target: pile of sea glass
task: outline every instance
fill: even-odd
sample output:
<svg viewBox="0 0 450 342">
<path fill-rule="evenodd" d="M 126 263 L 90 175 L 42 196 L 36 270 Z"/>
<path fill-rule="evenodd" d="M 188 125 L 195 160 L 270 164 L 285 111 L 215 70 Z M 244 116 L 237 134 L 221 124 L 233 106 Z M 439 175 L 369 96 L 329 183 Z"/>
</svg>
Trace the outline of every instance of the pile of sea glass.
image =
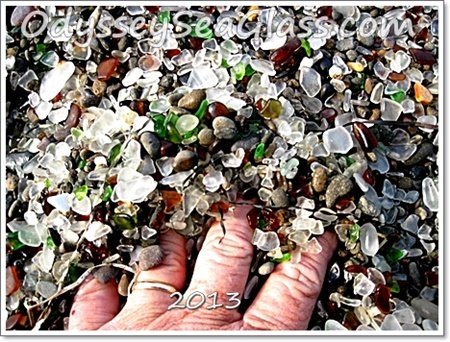
<svg viewBox="0 0 450 342">
<path fill-rule="evenodd" d="M 439 289 L 438 158 L 439 46 L 438 9 L 430 6 L 207 6 L 201 7 L 137 6 L 83 6 L 7 7 L 6 60 L 6 181 L 6 301 L 8 329 L 64 329 L 76 288 L 86 274 L 100 265 L 111 265 L 124 300 L 142 248 L 157 244 L 159 235 L 170 228 L 186 236 L 192 266 L 206 228 L 240 203 L 254 203 L 247 220 L 254 233 L 255 255 L 243 300 L 250 301 L 278 262 L 301 262 L 301 253 L 322 253 L 317 238 L 327 230 L 336 232 L 340 243 L 325 279 L 325 285 L 310 324 L 312 330 L 437 330 Z M 408 23 L 401 29 L 365 30 L 363 24 L 385 22 Z M 320 28 L 317 24 L 318 17 L 327 19 Z M 67 17 L 66 28 L 57 26 Z M 113 26 L 122 17 L 123 27 Z M 194 29 L 183 36 L 186 27 Z M 92 34 L 79 35 L 80 29 Z"/>
</svg>

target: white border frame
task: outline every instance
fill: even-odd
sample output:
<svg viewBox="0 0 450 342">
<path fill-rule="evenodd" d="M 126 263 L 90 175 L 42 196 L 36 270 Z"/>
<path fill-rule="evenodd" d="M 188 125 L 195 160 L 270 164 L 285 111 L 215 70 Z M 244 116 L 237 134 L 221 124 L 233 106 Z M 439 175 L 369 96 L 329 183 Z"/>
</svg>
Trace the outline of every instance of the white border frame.
<svg viewBox="0 0 450 342">
<path fill-rule="evenodd" d="M 444 316 L 445 293 L 444 284 L 444 277 L 448 277 L 445 269 L 446 263 L 444 249 L 444 239 L 450 234 L 443 234 L 446 227 L 444 219 L 444 193 L 448 193 L 448 185 L 444 181 L 444 139 L 445 135 L 444 128 L 446 114 L 444 106 L 444 47 L 448 47 L 447 36 L 444 32 L 445 15 L 444 10 L 444 1 L 394 1 L 360 1 L 356 2 L 346 1 L 321 0 L 311 1 L 277 1 L 277 6 L 315 6 L 319 3 L 332 6 L 347 5 L 368 5 L 387 6 L 416 5 L 437 6 L 439 10 L 439 100 L 439 150 L 438 157 L 439 179 L 439 208 L 438 217 L 440 229 L 439 234 L 439 331 L 314 331 L 180 331 L 100 331 L 8 331 L 5 326 L 7 313 L 5 306 L 5 297 L 1 296 L 1 335 L 10 336 L 134 336 L 197 336 L 201 335 L 212 336 L 373 336 L 444 336 L 444 328 L 447 322 Z M 5 203 L 6 195 L 3 182 L 6 178 L 5 160 L 6 156 L 5 144 L 6 134 L 6 69 L 4 71 L 6 46 L 5 37 L 2 33 L 0 40 L 1 53 L 0 64 L 1 69 L 0 126 L 1 137 L 0 146 L 0 184 L 0 204 L 1 208 L 0 219 L 2 229 L 0 234 L 1 252 L 1 279 L 5 279 L 5 270 L 4 264 L 6 249 L 6 240 L 3 236 L 6 232 L 6 210 Z M 19 1 L 20 5 L 37 5 L 41 6 L 70 5 L 113 5 L 124 6 L 124 1 Z M 268 5 L 272 3 L 264 0 L 248 1 L 203 1 L 195 0 L 188 2 L 189 6 L 210 5 L 216 6 L 221 4 L 232 5 L 245 5 L 254 4 Z M 187 6 L 180 1 L 133 1 L 132 5 L 147 5 Z M 19 5 L 17 1 L 1 1 L 1 32 L 6 33 L 6 7 Z M 1 294 L 5 293 L 5 282 L 1 281 Z M 131 5 L 131 1 L 126 3 Z"/>
</svg>

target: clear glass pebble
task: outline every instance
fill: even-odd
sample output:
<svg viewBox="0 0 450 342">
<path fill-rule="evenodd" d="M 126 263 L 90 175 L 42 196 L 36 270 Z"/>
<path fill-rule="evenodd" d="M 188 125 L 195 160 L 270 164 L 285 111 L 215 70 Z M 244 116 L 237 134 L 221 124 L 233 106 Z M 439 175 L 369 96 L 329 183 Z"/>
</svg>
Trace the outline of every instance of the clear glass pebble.
<svg viewBox="0 0 450 342">
<path fill-rule="evenodd" d="M 401 72 L 409 66 L 411 62 L 411 57 L 405 52 L 401 50 L 400 50 L 395 53 L 395 57 L 394 58 L 390 63 L 390 68 L 395 72 L 399 73 Z"/>
<path fill-rule="evenodd" d="M 360 232 L 361 250 L 365 255 L 369 256 L 373 256 L 377 253 L 379 248 L 379 244 L 377 232 L 376 228 L 370 223 L 366 223 L 360 227 Z"/>
<path fill-rule="evenodd" d="M 402 330 L 402 327 L 394 315 L 390 314 L 389 314 L 385 316 L 383 321 L 380 327 L 381 330 Z"/>
<path fill-rule="evenodd" d="M 18 83 L 17 84 L 26 90 L 29 90 L 28 86 L 30 82 L 37 80 L 38 80 L 38 78 L 36 74 L 32 69 L 28 70 L 18 79 Z"/>
<path fill-rule="evenodd" d="M 321 77 L 319 73 L 313 69 L 308 67 L 303 67 L 300 71 L 299 81 L 301 86 L 305 92 L 306 92 L 309 97 L 313 97 L 317 95 L 318 94 L 320 90 L 322 85 L 321 82 Z"/>
<path fill-rule="evenodd" d="M 401 225 L 402 228 L 414 234 L 415 235 L 417 234 L 418 228 L 419 216 L 418 216 L 414 214 L 410 214 L 406 219 Z"/>
<path fill-rule="evenodd" d="M 127 87 L 132 85 L 136 83 L 142 76 L 144 72 L 141 68 L 136 67 L 130 70 L 129 70 L 122 81 L 123 86 Z"/>
<path fill-rule="evenodd" d="M 275 76 L 276 73 L 274 67 L 273 63 L 269 61 L 260 59 L 252 59 L 250 62 L 250 66 L 256 71 L 271 76 Z"/>
<path fill-rule="evenodd" d="M 338 330 L 343 331 L 349 330 L 342 325 L 342 324 L 335 320 L 329 319 L 325 322 L 325 325 L 324 330 L 327 331 L 334 331 Z"/>
<path fill-rule="evenodd" d="M 372 294 L 375 288 L 375 284 L 370 280 L 364 275 L 364 274 L 360 273 L 354 278 L 353 289 L 355 294 L 363 296 L 368 296 Z"/>
<path fill-rule="evenodd" d="M 190 114 L 185 114 L 180 117 L 177 121 L 175 126 L 178 131 L 181 135 L 183 135 L 191 131 L 198 126 L 199 122 L 200 122 L 198 118 L 194 115 Z"/>
<path fill-rule="evenodd" d="M 398 321 L 398 322 L 403 324 L 406 323 L 413 324 L 415 323 L 415 319 L 414 312 L 409 308 L 403 308 L 405 309 L 395 310 L 393 313 L 393 314 L 396 318 Z"/>
<path fill-rule="evenodd" d="M 109 226 L 98 221 L 93 221 L 88 227 L 84 235 L 85 239 L 88 241 L 92 242 L 102 237 L 108 235 L 111 231 L 112 233 L 112 228 Z"/>
<path fill-rule="evenodd" d="M 57 286 L 53 283 L 48 281 L 44 281 L 40 280 L 36 285 L 36 289 L 37 291 L 42 297 L 47 298 L 51 297 L 53 295 L 57 292 Z"/>
<path fill-rule="evenodd" d="M 340 126 L 335 128 L 325 131 L 322 138 L 324 143 L 325 148 L 331 153 L 339 153 L 346 154 L 354 145 L 351 134 L 348 130 Z"/>
<path fill-rule="evenodd" d="M 379 82 L 381 83 L 377 83 L 373 89 L 370 98 L 370 102 L 375 103 L 373 104 L 378 104 L 381 102 L 383 95 L 384 90 L 384 86 L 383 83 Z"/>
<path fill-rule="evenodd" d="M 414 298 L 411 302 L 412 307 L 422 318 L 426 319 L 430 319 L 434 321 L 438 321 L 439 316 L 438 307 L 437 305 L 429 301 L 419 298 Z"/>
<path fill-rule="evenodd" d="M 197 67 L 191 71 L 189 78 L 186 85 L 193 89 L 203 89 L 212 88 L 216 86 L 219 80 L 215 73 L 213 69 L 206 67 Z"/>
<path fill-rule="evenodd" d="M 403 324 L 402 327 L 403 330 L 406 331 L 416 331 L 416 330 L 420 331 L 422 330 L 418 325 L 414 324 Z"/>
<path fill-rule="evenodd" d="M 428 319 L 426 319 L 422 321 L 422 326 L 424 330 L 432 331 L 436 331 L 439 330 L 439 326 L 435 321 Z"/>
<path fill-rule="evenodd" d="M 210 172 L 204 177 L 202 182 L 205 187 L 206 190 L 211 192 L 215 192 L 218 190 L 225 180 L 221 171 L 214 170 Z"/>
<path fill-rule="evenodd" d="M 437 212 L 439 208 L 439 193 L 436 186 L 434 182 L 431 178 L 427 177 L 422 181 L 422 191 L 423 201 L 426 206 L 433 212 Z"/>
<path fill-rule="evenodd" d="M 71 62 L 61 61 L 56 67 L 45 74 L 41 81 L 39 93 L 41 99 L 45 101 L 49 101 L 53 99 L 64 87 L 69 79 L 75 71 L 75 65 Z"/>
<path fill-rule="evenodd" d="M 390 69 L 385 67 L 379 60 L 378 62 L 376 62 L 373 68 L 375 75 L 381 79 L 382 81 L 386 80 L 389 75 L 391 71 Z"/>
<path fill-rule="evenodd" d="M 381 117 L 383 120 L 392 121 L 397 121 L 401 114 L 403 110 L 403 109 L 402 105 L 394 101 L 389 99 L 384 98 L 381 100 L 381 104 L 380 108 L 381 112 Z"/>
</svg>

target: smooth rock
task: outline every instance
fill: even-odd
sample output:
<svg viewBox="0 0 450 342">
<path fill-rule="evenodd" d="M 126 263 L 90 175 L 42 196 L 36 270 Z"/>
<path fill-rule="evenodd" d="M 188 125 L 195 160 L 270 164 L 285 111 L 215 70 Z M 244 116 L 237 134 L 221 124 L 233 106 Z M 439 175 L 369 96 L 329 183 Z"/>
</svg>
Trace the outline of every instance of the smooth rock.
<svg viewBox="0 0 450 342">
<path fill-rule="evenodd" d="M 288 206 L 289 204 L 289 198 L 286 192 L 282 189 L 281 188 L 277 188 L 272 192 L 271 199 L 272 202 L 274 207 L 279 208 L 283 208 Z"/>
<path fill-rule="evenodd" d="M 147 247 L 143 248 L 139 256 L 139 266 L 142 271 L 145 271 L 157 266 L 163 262 L 164 258 L 164 254 L 161 247 L 158 245 L 154 245 Z"/>
<path fill-rule="evenodd" d="M 204 128 L 199 132 L 197 137 L 200 144 L 200 145 L 207 146 L 211 145 L 215 140 L 214 132 L 212 129 L 208 128 Z"/>
<path fill-rule="evenodd" d="M 184 95 L 178 102 L 178 107 L 184 108 L 185 109 L 194 111 L 195 110 L 199 107 L 201 102 L 206 98 L 206 94 L 204 90 L 202 89 L 196 89 Z"/>
<path fill-rule="evenodd" d="M 94 272 L 94 276 L 100 283 L 105 284 L 116 277 L 117 273 L 117 269 L 113 267 L 109 266 L 103 266 L 99 268 Z"/>
<path fill-rule="evenodd" d="M 319 167 L 315 168 L 312 174 L 312 178 L 311 185 L 314 191 L 318 192 L 319 193 L 323 192 L 326 188 L 327 179 L 328 179 L 327 171 L 322 167 Z"/>
<path fill-rule="evenodd" d="M 160 141 L 153 133 L 149 132 L 144 132 L 140 137 L 139 139 L 146 152 L 153 158 L 157 157 L 159 154 L 161 145 Z"/>
<path fill-rule="evenodd" d="M 351 191 L 353 187 L 352 181 L 347 177 L 341 174 L 333 177 L 330 183 L 327 188 L 325 195 L 326 207 L 331 208 L 338 198 L 345 195 Z"/>
<path fill-rule="evenodd" d="M 235 122 L 227 117 L 221 116 L 217 117 L 213 120 L 212 125 L 214 129 L 214 135 L 219 139 L 233 139 L 237 132 Z"/>
</svg>

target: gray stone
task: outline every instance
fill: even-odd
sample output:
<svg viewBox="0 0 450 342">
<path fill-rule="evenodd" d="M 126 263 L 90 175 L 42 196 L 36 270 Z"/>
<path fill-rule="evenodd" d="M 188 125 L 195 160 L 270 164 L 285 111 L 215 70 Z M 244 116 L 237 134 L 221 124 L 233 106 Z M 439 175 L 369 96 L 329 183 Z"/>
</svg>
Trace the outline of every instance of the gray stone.
<svg viewBox="0 0 450 342">
<path fill-rule="evenodd" d="M 272 192 L 271 199 L 272 202 L 274 207 L 279 208 L 283 208 L 288 206 L 289 204 L 289 198 L 287 194 L 283 189 L 279 188 L 277 188 Z"/>
<path fill-rule="evenodd" d="M 117 270 L 114 268 L 110 266 L 103 266 L 99 268 L 94 272 L 94 276 L 100 283 L 105 284 L 110 280 L 115 278 L 117 274 Z"/>
<path fill-rule="evenodd" d="M 214 134 L 217 138 L 222 139 L 232 139 L 236 135 L 237 129 L 236 131 L 236 126 L 234 121 L 226 117 L 221 116 L 215 118 L 212 123 L 214 130 Z"/>
<path fill-rule="evenodd" d="M 150 156 L 150 157 L 154 158 L 158 156 L 160 152 L 160 147 L 161 145 L 159 140 L 153 133 L 149 132 L 144 132 L 140 137 L 140 141 L 142 145 L 146 151 Z"/>
<path fill-rule="evenodd" d="M 148 270 L 161 264 L 164 259 L 164 255 L 162 250 L 160 246 L 158 245 L 154 245 L 147 247 L 143 248 L 139 256 L 139 265 L 141 270 L 143 271 Z"/>
</svg>

